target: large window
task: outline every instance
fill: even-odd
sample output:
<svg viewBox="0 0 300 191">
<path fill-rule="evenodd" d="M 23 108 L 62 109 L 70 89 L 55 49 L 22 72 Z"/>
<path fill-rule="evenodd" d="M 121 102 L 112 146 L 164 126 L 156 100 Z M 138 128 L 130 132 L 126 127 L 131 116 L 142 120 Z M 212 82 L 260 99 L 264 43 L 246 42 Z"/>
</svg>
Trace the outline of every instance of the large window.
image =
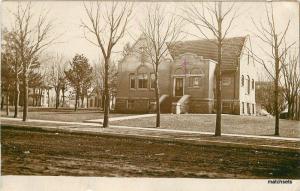
<svg viewBox="0 0 300 191">
<path fill-rule="evenodd" d="M 250 78 L 248 74 L 247 77 L 247 94 L 250 94 Z"/>
<path fill-rule="evenodd" d="M 191 77 L 190 78 L 190 87 L 199 87 L 200 85 L 200 77 L 198 76 L 193 76 Z"/>
<path fill-rule="evenodd" d="M 150 81 L 151 79 L 150 84 L 150 88 L 155 88 L 155 75 L 156 74 L 152 73 L 150 75 Z"/>
<path fill-rule="evenodd" d="M 242 102 L 242 114 L 244 114 L 244 102 Z"/>
<path fill-rule="evenodd" d="M 136 84 L 135 79 L 136 81 L 135 76 L 134 74 L 130 74 L 130 89 L 135 89 L 135 82 Z"/>
<path fill-rule="evenodd" d="M 146 73 L 142 73 L 144 74 L 139 74 L 138 77 L 138 88 L 141 89 L 146 89 L 147 87 L 148 81 L 148 77 Z"/>
<path fill-rule="evenodd" d="M 242 75 L 241 80 L 241 86 L 244 86 L 244 75 Z"/>
<path fill-rule="evenodd" d="M 201 78 L 203 75 L 203 73 L 201 69 L 199 68 L 193 68 L 190 73 L 189 84 L 190 87 L 199 87 L 201 82 Z"/>
</svg>

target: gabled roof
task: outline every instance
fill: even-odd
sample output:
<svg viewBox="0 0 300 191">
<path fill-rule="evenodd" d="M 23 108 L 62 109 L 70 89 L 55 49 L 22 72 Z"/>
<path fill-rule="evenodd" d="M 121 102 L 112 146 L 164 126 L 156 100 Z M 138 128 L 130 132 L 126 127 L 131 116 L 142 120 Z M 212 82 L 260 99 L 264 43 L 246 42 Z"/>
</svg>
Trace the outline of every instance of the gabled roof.
<svg viewBox="0 0 300 191">
<path fill-rule="evenodd" d="M 170 44 L 168 44 L 169 50 L 170 53 L 173 58 L 173 59 L 178 56 L 185 53 L 192 53 L 198 55 L 196 56 L 201 56 L 205 59 L 209 59 L 213 60 L 217 62 L 217 52 L 218 54 L 217 45 L 213 42 L 218 42 L 214 39 L 210 40 L 201 40 L 185 41 L 183 42 L 181 41 Z M 247 37 L 243 37 L 239 37 L 227 38 L 223 40 L 223 45 L 222 70 L 236 70 L 238 66 L 239 63 L 238 63 L 240 55 Z"/>
</svg>

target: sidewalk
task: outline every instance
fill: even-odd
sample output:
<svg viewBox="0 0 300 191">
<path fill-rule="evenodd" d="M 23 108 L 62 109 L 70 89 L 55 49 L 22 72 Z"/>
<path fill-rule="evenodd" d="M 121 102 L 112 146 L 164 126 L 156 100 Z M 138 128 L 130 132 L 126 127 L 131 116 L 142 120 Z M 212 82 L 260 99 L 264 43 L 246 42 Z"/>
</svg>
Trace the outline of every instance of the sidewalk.
<svg viewBox="0 0 300 191">
<path fill-rule="evenodd" d="M 27 128 L 34 127 L 51 131 L 60 131 L 78 133 L 84 133 L 128 137 L 148 139 L 163 140 L 161 141 L 180 142 L 190 144 L 235 147 L 258 149 L 264 149 L 280 151 L 293 151 L 300 152 L 300 138 L 273 137 L 269 136 L 239 135 L 241 134 L 224 134 L 220 137 L 213 136 L 213 133 L 209 132 L 188 131 L 167 129 L 151 128 L 131 127 L 123 126 L 111 126 L 108 128 L 101 128 L 101 123 L 91 123 L 51 121 L 43 120 L 29 120 L 26 122 L 22 122 L 21 119 L 9 118 L 1 117 L 1 122 L 2 126 L 15 127 L 22 127 Z"/>
<path fill-rule="evenodd" d="M 108 119 L 111 121 L 127 120 L 128 119 L 136 119 L 140 118 L 149 117 L 155 116 L 155 114 L 143 114 L 141 115 L 125 116 L 119 117 L 115 117 Z M 103 123 L 103 119 L 95 119 L 91 120 L 87 120 L 84 122 L 97 123 Z"/>
</svg>

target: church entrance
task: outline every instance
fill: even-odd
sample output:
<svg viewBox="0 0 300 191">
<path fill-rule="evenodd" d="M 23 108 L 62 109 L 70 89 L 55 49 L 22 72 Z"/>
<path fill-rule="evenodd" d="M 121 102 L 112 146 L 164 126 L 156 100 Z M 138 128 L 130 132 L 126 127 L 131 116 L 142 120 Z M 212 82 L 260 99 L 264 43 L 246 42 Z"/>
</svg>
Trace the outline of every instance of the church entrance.
<svg viewBox="0 0 300 191">
<path fill-rule="evenodd" d="M 174 96 L 176 97 L 183 96 L 184 92 L 184 84 L 183 86 L 184 82 L 184 79 L 182 78 L 174 78 Z"/>
</svg>

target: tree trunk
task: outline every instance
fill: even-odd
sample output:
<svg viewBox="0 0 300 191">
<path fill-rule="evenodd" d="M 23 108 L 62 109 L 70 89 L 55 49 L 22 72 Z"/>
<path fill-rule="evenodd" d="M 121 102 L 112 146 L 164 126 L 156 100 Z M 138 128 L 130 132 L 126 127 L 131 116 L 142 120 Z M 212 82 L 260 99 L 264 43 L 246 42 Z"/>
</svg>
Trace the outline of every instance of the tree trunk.
<svg viewBox="0 0 300 191">
<path fill-rule="evenodd" d="M 275 90 L 274 94 L 275 98 L 274 102 L 275 114 L 275 135 L 278 136 L 279 136 L 279 109 L 278 105 L 279 99 L 279 74 L 280 70 L 279 65 L 279 57 L 277 41 L 277 35 L 274 36 L 275 46 L 274 44 L 275 50 L 275 78 L 274 85 Z"/>
<path fill-rule="evenodd" d="M 221 86 L 221 62 L 220 55 L 218 55 L 218 63 L 216 69 L 216 95 L 217 99 L 216 112 L 216 121 L 215 136 L 221 136 L 221 122 L 222 104 Z M 218 48 L 219 50 L 220 52 L 220 48 Z"/>
<path fill-rule="evenodd" d="M 104 113 L 103 128 L 105 128 L 109 126 L 109 120 L 108 122 L 109 116 L 109 102 L 110 102 L 109 98 L 109 94 L 108 79 L 108 71 L 109 73 L 108 69 L 109 59 L 106 58 L 105 61 L 105 75 L 104 79 L 105 77 L 104 84 L 104 98 L 105 96 L 104 105 Z"/>
<path fill-rule="evenodd" d="M 160 97 L 159 93 L 158 78 L 158 67 L 156 68 L 155 81 L 155 90 L 156 106 L 156 127 L 159 128 L 160 126 L 160 110 L 159 95 Z"/>
<path fill-rule="evenodd" d="M 18 116 L 18 112 L 19 98 L 20 93 L 19 89 L 19 85 L 18 78 L 15 83 L 15 95 L 14 100 L 15 98 L 14 103 L 14 108 L 15 106 L 14 111 L 14 118 L 17 118 Z"/>
<path fill-rule="evenodd" d="M 221 15 L 221 11 L 222 5 L 220 1 L 218 5 L 219 6 L 219 10 L 218 29 L 218 37 L 219 35 L 218 42 L 218 61 L 216 69 L 216 94 L 217 98 L 216 115 L 216 121 L 215 136 L 221 136 L 221 123 L 222 105 L 222 98 L 221 91 L 222 75 L 221 71 L 222 59 L 222 46 L 221 42 L 222 34 L 222 19 L 220 18 L 222 14 Z"/>
<path fill-rule="evenodd" d="M 85 108 L 89 108 L 89 98 L 88 97 L 90 96 L 86 95 L 87 103 L 87 107 Z"/>
<path fill-rule="evenodd" d="M 289 119 L 293 118 L 291 117 L 292 115 L 292 104 L 290 100 L 288 100 L 288 107 L 287 118 Z"/>
<path fill-rule="evenodd" d="M 103 93 L 101 95 L 101 103 L 100 101 L 101 105 L 102 106 L 100 106 L 104 112 L 105 98 L 105 94 L 103 90 Z"/>
<path fill-rule="evenodd" d="M 1 110 L 3 110 L 4 106 L 4 100 L 5 98 L 2 93 L 1 100 Z"/>
<path fill-rule="evenodd" d="M 50 106 L 50 89 L 47 89 L 47 91 L 48 101 L 47 99 L 48 109 Z"/>
<path fill-rule="evenodd" d="M 23 79 L 23 89 L 24 87 L 23 91 L 24 93 L 23 102 L 23 116 L 22 120 L 25 121 L 27 120 L 28 110 L 28 78 L 26 73 L 22 75 L 24 76 Z"/>
<path fill-rule="evenodd" d="M 42 106 L 42 97 L 43 91 L 40 87 L 39 92 L 39 106 Z"/>
<path fill-rule="evenodd" d="M 55 88 L 56 96 L 56 101 L 55 108 L 58 109 L 59 105 L 59 103 L 60 99 L 59 101 L 60 93 L 60 88 L 58 87 Z"/>
<path fill-rule="evenodd" d="M 35 88 L 33 88 L 32 101 L 32 106 L 35 106 L 35 98 L 36 94 L 35 93 Z"/>
<path fill-rule="evenodd" d="M 75 111 L 77 111 L 78 101 L 79 97 L 78 93 L 79 95 L 78 91 L 76 91 L 75 102 Z"/>
<path fill-rule="evenodd" d="M 81 108 L 84 108 L 84 95 L 79 97 L 81 98 Z"/>
<path fill-rule="evenodd" d="M 9 89 L 7 89 L 6 96 L 6 115 L 9 116 Z"/>
<path fill-rule="evenodd" d="M 65 105 L 65 88 L 62 88 L 62 107 L 66 106 Z"/>
</svg>

